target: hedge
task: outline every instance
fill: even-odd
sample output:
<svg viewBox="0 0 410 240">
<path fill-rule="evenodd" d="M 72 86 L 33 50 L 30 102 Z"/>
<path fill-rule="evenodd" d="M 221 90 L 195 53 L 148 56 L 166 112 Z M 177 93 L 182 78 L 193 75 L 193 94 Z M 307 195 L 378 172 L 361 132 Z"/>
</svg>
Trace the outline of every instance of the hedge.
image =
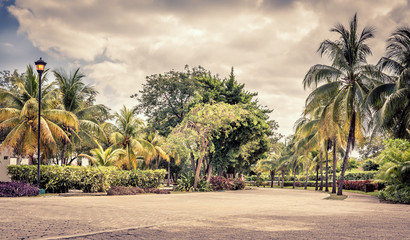
<svg viewBox="0 0 410 240">
<path fill-rule="evenodd" d="M 40 168 L 40 187 L 48 192 L 55 193 L 65 193 L 71 188 L 80 189 L 86 192 L 103 192 L 108 190 L 112 186 L 131 186 L 143 188 L 157 188 L 166 175 L 166 170 L 162 169 L 158 170 L 131 170 L 133 171 L 119 170 L 114 167 L 90 167 L 68 166 L 58 166 L 42 165 Z M 8 165 L 8 173 L 13 181 L 24 181 L 31 184 L 37 184 L 37 166 L 31 165 Z"/>
<path fill-rule="evenodd" d="M 374 178 L 377 173 L 377 171 L 360 171 L 356 172 L 349 172 L 345 174 L 344 179 L 345 180 L 370 180 L 374 179 Z"/>
</svg>

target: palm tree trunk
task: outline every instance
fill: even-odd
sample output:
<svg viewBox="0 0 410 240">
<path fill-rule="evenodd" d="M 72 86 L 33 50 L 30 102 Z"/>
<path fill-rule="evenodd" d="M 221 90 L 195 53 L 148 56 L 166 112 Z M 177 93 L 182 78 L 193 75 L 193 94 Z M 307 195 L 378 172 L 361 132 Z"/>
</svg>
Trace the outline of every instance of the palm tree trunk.
<svg viewBox="0 0 410 240">
<path fill-rule="evenodd" d="M 284 179 L 285 171 L 282 170 L 282 175 L 281 188 L 285 187 L 284 186 Z"/>
<path fill-rule="evenodd" d="M 332 193 L 336 193 L 336 165 L 337 161 L 336 156 L 336 138 L 334 138 L 333 141 L 333 171 L 332 175 L 333 173 L 332 180 Z"/>
<path fill-rule="evenodd" d="M 275 173 L 275 171 L 270 171 L 271 179 L 271 188 L 273 188 L 273 184 Z"/>
<path fill-rule="evenodd" d="M 281 178 L 279 174 L 278 177 L 278 186 L 280 186 Z"/>
<path fill-rule="evenodd" d="M 170 161 L 168 161 L 168 176 L 167 185 L 169 188 L 170 184 Z"/>
<path fill-rule="evenodd" d="M 306 175 L 305 184 L 305 188 L 303 189 L 307 189 L 308 179 L 309 176 L 308 175 L 309 168 L 307 166 L 306 171 Z"/>
<path fill-rule="evenodd" d="M 353 112 L 351 120 L 349 133 L 345 155 L 343 161 L 342 171 L 340 175 L 339 182 L 339 186 L 338 190 L 337 195 L 342 195 L 343 184 L 344 176 L 346 168 L 350 150 L 352 143 L 353 145 L 353 141 L 355 134 L 355 117 L 356 113 L 354 112 Z"/>
<path fill-rule="evenodd" d="M 329 168 L 328 159 L 328 149 L 326 149 L 325 158 L 326 156 L 326 168 L 325 172 L 326 170 L 325 183 L 325 192 L 329 192 L 328 181 L 328 172 Z M 328 142 L 329 144 L 329 141 Z"/>
<path fill-rule="evenodd" d="M 66 165 L 65 156 L 66 151 L 67 147 L 67 145 L 68 145 L 66 141 L 63 140 L 63 146 L 61 160 L 61 165 Z"/>
<path fill-rule="evenodd" d="M 295 189 L 295 185 L 296 173 L 296 165 L 294 169 L 293 183 L 293 189 Z"/>
<path fill-rule="evenodd" d="M 319 190 L 322 191 L 323 191 L 323 155 L 321 150 L 320 155 L 320 174 L 321 178 L 320 176 L 321 181 Z"/>
<path fill-rule="evenodd" d="M 316 165 L 316 176 L 315 191 L 319 190 L 318 189 L 318 185 L 319 171 L 319 167 L 320 166 Z"/>
</svg>

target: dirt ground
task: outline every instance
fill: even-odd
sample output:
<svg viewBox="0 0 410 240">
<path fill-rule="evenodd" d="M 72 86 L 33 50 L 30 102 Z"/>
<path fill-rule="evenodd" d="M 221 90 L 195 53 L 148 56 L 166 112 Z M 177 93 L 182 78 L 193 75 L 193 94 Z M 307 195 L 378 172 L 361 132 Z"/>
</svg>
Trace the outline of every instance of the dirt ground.
<svg viewBox="0 0 410 240">
<path fill-rule="evenodd" d="M 328 194 L 312 191 L 281 189 L 266 189 L 220 192 L 174 194 L 166 195 L 109 196 L 10 198 L 0 198 L 0 239 L 401 239 L 410 239 L 410 205 L 406 205 L 379 203 L 378 198 L 350 193 L 346 200 L 325 200 Z"/>
</svg>

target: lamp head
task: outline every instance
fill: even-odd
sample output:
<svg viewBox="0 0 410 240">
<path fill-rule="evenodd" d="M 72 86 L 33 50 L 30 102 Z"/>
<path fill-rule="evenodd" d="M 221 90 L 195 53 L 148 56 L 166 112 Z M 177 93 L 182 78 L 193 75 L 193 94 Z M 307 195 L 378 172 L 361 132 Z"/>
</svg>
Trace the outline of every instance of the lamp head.
<svg viewBox="0 0 410 240">
<path fill-rule="evenodd" d="M 44 62 L 40 56 L 40 59 L 35 62 L 36 67 L 37 71 L 39 74 L 43 72 L 45 69 L 45 67 L 47 63 L 45 61 Z"/>
</svg>

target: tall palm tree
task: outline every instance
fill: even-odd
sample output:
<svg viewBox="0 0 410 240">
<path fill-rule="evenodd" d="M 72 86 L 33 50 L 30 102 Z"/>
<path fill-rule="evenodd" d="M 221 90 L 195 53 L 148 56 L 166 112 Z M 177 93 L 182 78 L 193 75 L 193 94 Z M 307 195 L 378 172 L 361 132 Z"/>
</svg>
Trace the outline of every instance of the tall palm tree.
<svg viewBox="0 0 410 240">
<path fill-rule="evenodd" d="M 149 163 L 157 154 L 155 147 L 151 143 L 147 141 L 142 138 L 141 129 L 143 126 L 143 121 L 139 119 L 134 117 L 132 110 L 129 110 L 124 106 L 120 113 L 116 114 L 116 124 L 114 132 L 110 135 L 110 142 L 126 151 L 126 154 L 119 160 L 119 164 L 124 168 L 129 169 L 136 169 L 143 166 L 145 159 L 145 163 Z"/>
<path fill-rule="evenodd" d="M 83 82 L 85 75 L 81 73 L 79 68 L 76 69 L 68 74 L 62 70 L 53 71 L 56 80 L 55 80 L 61 94 L 61 105 L 64 110 L 74 113 L 79 120 L 79 129 L 76 131 L 68 126 L 62 126 L 65 132 L 70 136 L 71 142 L 75 142 L 77 147 L 83 144 L 90 146 L 95 145 L 93 140 L 96 136 L 106 142 L 107 138 L 104 133 L 103 129 L 100 127 L 99 122 L 96 116 L 104 115 L 108 115 L 108 108 L 102 104 L 96 105 L 93 104 L 95 97 L 98 92 L 91 86 L 87 85 Z M 67 164 L 66 157 L 66 153 L 69 142 L 65 141 L 62 141 L 62 147 L 61 160 L 62 164 Z"/>
<path fill-rule="evenodd" d="M 348 133 L 347 141 L 340 180 L 339 184 L 338 195 L 342 195 L 343 181 L 350 150 L 354 148 L 356 140 L 362 140 L 363 136 L 363 128 L 362 124 L 367 112 L 363 111 L 363 104 L 369 91 L 376 86 L 379 82 L 375 80 L 381 77 L 380 73 L 375 66 L 367 64 L 366 57 L 372 53 L 366 42 L 370 39 L 374 37 L 374 28 L 370 27 L 365 27 L 359 34 L 357 16 L 356 13 L 349 24 L 349 30 L 339 23 L 329 31 L 339 34 L 339 39 L 335 41 L 327 40 L 323 41 L 317 51 L 322 55 L 327 55 L 332 62 L 332 66 L 320 64 L 315 65 L 310 68 L 303 81 L 304 88 L 311 87 L 318 88 L 319 83 L 321 85 L 315 95 L 325 95 L 329 97 L 329 109 L 332 109 L 332 121 L 343 127 L 344 131 Z"/>
<path fill-rule="evenodd" d="M 54 90 L 52 84 L 46 84 L 47 77 L 42 78 L 42 101 L 41 118 L 38 120 L 38 87 L 39 85 L 38 78 L 29 64 L 25 73 L 22 78 L 15 76 L 15 82 L 17 86 L 17 91 L 8 91 L 4 89 L 0 89 L 0 100 L 5 103 L 7 107 L 0 109 L 0 131 L 4 131 L 8 132 L 6 137 L 1 146 L 12 149 L 18 154 L 24 156 L 28 156 L 33 163 L 33 156 L 36 152 L 37 147 L 38 121 L 40 121 L 41 127 L 40 137 L 43 156 L 45 158 L 56 152 L 58 142 L 63 141 L 70 142 L 69 138 L 60 125 L 65 125 L 77 130 L 78 128 L 78 121 L 75 115 L 67 111 L 54 108 L 58 105 L 58 91 Z"/>
<path fill-rule="evenodd" d="M 255 167 L 255 170 L 260 173 L 267 172 L 269 173 L 271 180 L 271 187 L 273 187 L 274 178 L 278 168 L 280 161 L 279 163 L 280 158 L 278 155 L 274 154 L 275 155 L 271 155 L 266 159 L 262 159 L 258 161 Z"/>
<path fill-rule="evenodd" d="M 387 82 L 378 86 L 371 91 L 367 99 L 367 104 L 373 111 L 374 133 L 378 132 L 390 134 L 395 138 L 410 139 L 410 54 L 410 27 L 400 27 L 387 39 L 386 56 L 379 61 L 378 65 L 382 69 L 394 75 L 386 80 Z"/>
</svg>

